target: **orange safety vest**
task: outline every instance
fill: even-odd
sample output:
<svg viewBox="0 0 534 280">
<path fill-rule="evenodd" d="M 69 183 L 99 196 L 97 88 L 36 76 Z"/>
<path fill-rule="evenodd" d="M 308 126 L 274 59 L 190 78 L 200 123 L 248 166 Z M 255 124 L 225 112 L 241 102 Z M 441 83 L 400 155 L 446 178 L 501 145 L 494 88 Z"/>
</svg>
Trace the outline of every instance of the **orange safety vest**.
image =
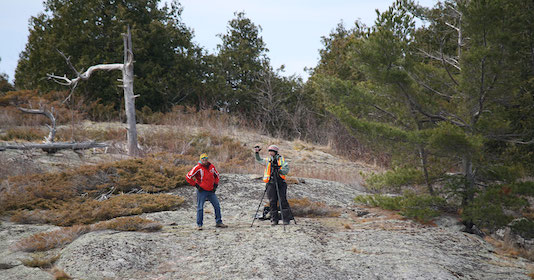
<svg viewBox="0 0 534 280">
<path fill-rule="evenodd" d="M 266 183 L 268 183 L 270 178 L 271 166 L 271 162 L 269 158 L 265 158 L 265 159 L 268 163 L 264 171 L 263 181 Z M 283 166 L 281 165 L 285 163 L 285 161 L 282 155 L 278 159 L 278 166 Z M 281 178 L 285 180 L 286 176 L 281 174 L 279 174 Z"/>
</svg>

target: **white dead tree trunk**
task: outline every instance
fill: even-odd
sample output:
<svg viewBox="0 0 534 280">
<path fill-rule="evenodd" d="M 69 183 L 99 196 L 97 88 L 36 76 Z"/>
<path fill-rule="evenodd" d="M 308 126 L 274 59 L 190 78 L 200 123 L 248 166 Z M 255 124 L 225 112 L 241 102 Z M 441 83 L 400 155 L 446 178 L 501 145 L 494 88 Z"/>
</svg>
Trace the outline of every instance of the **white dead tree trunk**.
<svg viewBox="0 0 534 280">
<path fill-rule="evenodd" d="M 25 113 L 34 114 L 40 114 L 44 115 L 50 119 L 51 123 L 51 125 L 47 125 L 50 130 L 49 134 L 48 136 L 44 138 L 44 143 L 53 143 L 54 141 L 55 136 L 56 132 L 56 122 L 55 118 L 53 114 L 54 113 L 54 109 L 52 106 L 51 111 L 47 111 L 46 107 L 42 106 L 38 110 L 34 109 L 28 109 L 19 107 L 18 109 Z"/>
<path fill-rule="evenodd" d="M 136 122 L 135 99 L 139 95 L 134 95 L 133 87 L 134 81 L 133 54 L 133 50 L 130 30 L 129 25 L 127 34 L 123 36 L 124 46 L 124 65 L 122 70 L 123 78 L 123 84 L 125 105 L 125 109 L 127 120 L 127 132 L 128 154 L 131 156 L 137 156 L 139 152 L 138 147 L 137 139 Z"/>
<path fill-rule="evenodd" d="M 123 75 L 122 79 L 124 92 L 125 106 L 127 121 L 127 144 L 128 154 L 131 156 L 137 156 L 139 153 L 137 138 L 135 107 L 135 99 L 139 95 L 134 95 L 133 88 L 133 82 L 134 78 L 133 65 L 134 61 L 133 56 L 133 49 L 130 29 L 128 25 L 127 33 L 123 34 L 124 50 L 124 64 L 102 64 L 91 66 L 83 73 L 79 73 L 73 66 L 68 58 L 60 52 L 62 56 L 66 59 L 69 66 L 74 70 L 77 75 L 77 77 L 73 79 L 68 79 L 65 74 L 63 77 L 52 74 L 47 74 L 48 78 L 53 80 L 62 85 L 71 86 L 73 90 L 77 85 L 80 80 L 88 80 L 94 71 L 103 70 L 107 71 L 116 70 L 121 70 Z"/>
</svg>

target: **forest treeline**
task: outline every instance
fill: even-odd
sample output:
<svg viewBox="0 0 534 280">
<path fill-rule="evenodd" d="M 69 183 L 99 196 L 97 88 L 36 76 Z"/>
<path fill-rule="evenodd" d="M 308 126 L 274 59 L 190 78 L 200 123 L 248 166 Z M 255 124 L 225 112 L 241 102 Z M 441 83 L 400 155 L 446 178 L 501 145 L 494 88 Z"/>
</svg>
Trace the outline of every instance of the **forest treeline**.
<svg viewBox="0 0 534 280">
<path fill-rule="evenodd" d="M 182 8 L 178 1 L 162 6 L 159 0 L 46 0 L 44 13 L 31 18 L 28 41 L 17 66 L 14 85 L 9 84 L 5 75 L 0 78 L 0 97 L 5 99 L 16 91 L 33 90 L 42 95 L 65 88 L 45 78 L 47 73 L 75 75 L 57 50 L 69 56 L 74 67 L 80 71 L 94 64 L 122 62 L 123 57 L 122 34 L 130 25 L 135 55 L 135 94 L 139 95 L 136 105 L 141 112 L 168 112 L 178 105 L 202 110 L 209 109 L 240 116 L 264 131 L 273 135 L 331 144 L 342 154 L 357 156 L 368 153 L 390 168 L 386 173 L 368 176 L 367 186 L 375 191 L 398 190 L 407 185 L 424 186 L 425 195 L 442 198 L 460 210 L 465 223 L 492 230 L 507 225 L 521 217 L 515 228 L 520 232 L 534 232 L 534 214 L 526 197 L 534 195 L 534 186 L 531 182 L 534 166 L 534 3 L 528 0 L 447 0 L 430 7 L 419 6 L 415 1 L 397 0 L 385 11 L 379 12 L 372 27 L 357 22 L 351 26 L 340 24 L 324 37 L 318 65 L 309 71 L 310 76 L 307 82 L 296 76 L 285 76 L 282 68 L 274 69 L 270 63 L 268 48 L 261 35 L 261 27 L 253 23 L 244 12 L 236 12 L 228 24 L 215 53 L 210 53 L 194 42 L 194 34 L 181 19 Z M 118 81 L 120 73 L 99 73 L 76 88 L 76 95 L 90 102 L 115 109 L 118 118 L 122 92 Z M 88 114 L 97 122 L 104 114 Z"/>
</svg>

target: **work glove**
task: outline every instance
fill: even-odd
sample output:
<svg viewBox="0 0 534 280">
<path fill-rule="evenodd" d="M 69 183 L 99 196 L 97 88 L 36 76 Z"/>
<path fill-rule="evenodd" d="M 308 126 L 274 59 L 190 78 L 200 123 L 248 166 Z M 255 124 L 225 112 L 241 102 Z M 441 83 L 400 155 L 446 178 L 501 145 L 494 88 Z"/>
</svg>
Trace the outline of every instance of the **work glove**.
<svg viewBox="0 0 534 280">
<path fill-rule="evenodd" d="M 202 191 L 202 188 L 197 184 L 199 183 L 195 184 L 195 188 L 196 187 L 198 191 Z"/>
<path fill-rule="evenodd" d="M 217 183 L 214 183 L 213 188 L 213 192 L 215 193 L 217 189 L 218 185 Z"/>
</svg>

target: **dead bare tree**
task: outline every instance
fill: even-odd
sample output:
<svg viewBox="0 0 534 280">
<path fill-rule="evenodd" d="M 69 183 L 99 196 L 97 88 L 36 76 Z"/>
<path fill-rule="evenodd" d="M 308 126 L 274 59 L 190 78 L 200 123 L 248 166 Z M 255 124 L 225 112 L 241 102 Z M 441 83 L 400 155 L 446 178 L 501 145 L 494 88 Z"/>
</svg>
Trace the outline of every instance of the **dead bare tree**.
<svg viewBox="0 0 534 280">
<path fill-rule="evenodd" d="M 63 77 L 52 74 L 47 74 L 48 78 L 51 79 L 60 84 L 71 87 L 71 95 L 79 81 L 89 79 L 93 72 L 100 70 L 110 71 L 113 70 L 122 70 L 122 86 L 124 90 L 125 109 L 127 120 L 127 144 L 128 154 L 131 156 L 137 156 L 139 153 L 137 138 L 136 122 L 135 107 L 135 99 L 139 95 L 134 95 L 133 86 L 134 77 L 133 64 L 134 63 L 132 42 L 130 28 L 128 25 L 127 33 L 123 34 L 124 50 L 124 63 L 108 64 L 100 64 L 91 66 L 83 74 L 76 70 L 70 61 L 70 59 L 60 52 L 61 55 L 65 58 L 68 65 L 76 74 L 76 78 L 72 79 L 67 78 L 65 74 Z"/>
<path fill-rule="evenodd" d="M 40 105 L 40 109 L 30 109 L 18 107 L 18 109 L 25 113 L 34 114 L 41 114 L 45 116 L 50 119 L 51 123 L 50 125 L 47 125 L 50 131 L 47 137 L 44 138 L 44 142 L 47 143 L 53 143 L 54 141 L 55 136 L 56 132 L 56 122 L 53 112 L 54 114 L 54 109 L 52 106 L 50 111 L 45 108 L 47 107 L 41 106 Z"/>
</svg>

